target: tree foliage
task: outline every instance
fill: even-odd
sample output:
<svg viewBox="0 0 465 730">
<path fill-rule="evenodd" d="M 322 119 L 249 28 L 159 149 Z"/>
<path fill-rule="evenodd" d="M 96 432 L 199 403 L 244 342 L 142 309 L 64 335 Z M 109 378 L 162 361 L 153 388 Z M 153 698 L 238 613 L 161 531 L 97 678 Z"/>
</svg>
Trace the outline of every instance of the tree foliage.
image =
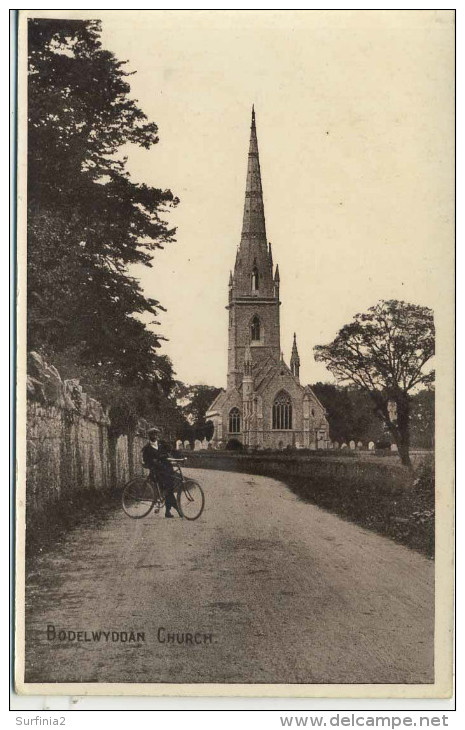
<svg viewBox="0 0 465 730">
<path fill-rule="evenodd" d="M 411 394 L 421 386 L 430 386 L 434 380 L 434 371 L 425 368 L 434 355 L 435 335 L 433 312 L 428 308 L 400 301 L 381 301 L 365 313 L 356 315 L 351 323 L 344 325 L 332 343 L 315 347 L 315 358 L 326 365 L 339 382 L 352 383 L 369 394 L 397 445 L 403 463 L 410 464 L 409 453 L 410 434 L 409 429 Z"/>
<path fill-rule="evenodd" d="M 28 32 L 28 346 L 75 373 L 71 377 L 80 377 L 101 401 L 110 399 L 117 423 L 130 422 L 132 413 L 150 416 L 164 398 L 165 410 L 169 410 L 169 394 L 174 383 L 171 361 L 157 352 L 164 337 L 150 329 L 163 307 L 155 298 L 146 297 L 130 269 L 135 264 L 151 266 L 154 252 L 174 240 L 174 232 L 165 219 L 169 208 L 178 203 L 172 192 L 131 181 L 120 147 L 131 143 L 148 149 L 158 142 L 157 126 L 149 120 L 131 97 L 126 66 L 100 44 L 100 21 L 29 19 Z"/>
<path fill-rule="evenodd" d="M 353 385 L 347 386 L 318 382 L 310 386 L 326 410 L 329 423 L 331 439 L 339 443 L 360 440 L 366 445 L 369 441 L 382 442 L 392 438 L 388 432 L 384 421 L 380 418 L 373 400 L 368 393 Z M 434 405 L 434 389 L 424 389 L 411 396 L 410 417 L 410 441 L 412 447 L 432 449 L 434 444 L 434 426 L 435 422 Z"/>
<path fill-rule="evenodd" d="M 330 438 L 340 444 L 344 442 L 349 443 L 351 439 L 356 442 L 360 440 L 365 443 L 382 440 L 386 435 L 381 421 L 376 413 L 375 405 L 368 394 L 355 386 L 344 386 L 318 382 L 311 386 L 313 391 L 326 409 L 330 430 Z"/>
<path fill-rule="evenodd" d="M 205 419 L 207 410 L 222 389 L 203 384 L 193 385 L 187 385 L 178 381 L 176 385 L 176 398 L 181 407 L 184 419 L 184 424 L 181 432 L 179 435 L 182 440 L 188 440 L 192 443 L 197 439 L 202 440 L 205 438 L 210 441 L 213 435 L 213 424 Z"/>
<path fill-rule="evenodd" d="M 434 449 L 435 433 L 435 392 L 433 388 L 428 388 L 417 393 L 413 396 L 411 405 L 410 420 L 411 443 L 415 446 L 430 449 Z"/>
<path fill-rule="evenodd" d="M 133 264 L 151 265 L 153 252 L 173 240 L 174 232 L 163 219 L 168 207 L 177 203 L 172 193 L 132 182 L 126 169 L 126 160 L 118 154 L 122 144 L 133 143 L 148 149 L 158 142 L 157 128 L 128 96 L 130 90 L 124 65 L 100 45 L 100 21 L 30 19 L 29 23 L 28 146 L 28 273 L 29 347 L 56 353 L 72 347 L 80 363 L 98 366 L 106 377 L 131 382 L 156 376 L 160 363 L 156 352 L 162 338 L 149 329 L 143 320 L 149 315 L 155 318 L 162 307 L 156 299 L 145 297 L 138 282 L 128 271 Z"/>
</svg>

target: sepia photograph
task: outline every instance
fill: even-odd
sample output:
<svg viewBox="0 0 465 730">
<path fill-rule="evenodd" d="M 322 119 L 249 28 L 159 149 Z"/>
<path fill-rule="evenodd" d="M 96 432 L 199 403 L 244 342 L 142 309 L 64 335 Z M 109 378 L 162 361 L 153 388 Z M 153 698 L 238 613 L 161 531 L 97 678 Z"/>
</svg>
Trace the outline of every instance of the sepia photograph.
<svg viewBox="0 0 465 730">
<path fill-rule="evenodd" d="M 454 429 L 454 10 L 20 10 L 18 34 L 18 288 L 15 678 L 18 693 L 445 698 L 452 693 Z"/>
</svg>

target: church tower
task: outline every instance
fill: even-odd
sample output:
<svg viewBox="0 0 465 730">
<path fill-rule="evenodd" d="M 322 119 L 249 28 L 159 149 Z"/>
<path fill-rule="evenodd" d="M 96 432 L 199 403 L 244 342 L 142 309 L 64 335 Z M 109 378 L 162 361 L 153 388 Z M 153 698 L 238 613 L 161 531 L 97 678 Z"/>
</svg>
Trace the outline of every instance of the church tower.
<svg viewBox="0 0 465 730">
<path fill-rule="evenodd" d="M 230 276 L 229 283 L 228 369 L 227 388 L 238 387 L 243 379 L 245 359 L 255 362 L 271 355 L 279 362 L 280 354 L 279 287 L 279 269 L 273 275 L 273 264 L 271 245 L 267 242 L 261 177 L 254 108 L 252 108 L 252 115 L 242 232 L 234 269 Z"/>
</svg>

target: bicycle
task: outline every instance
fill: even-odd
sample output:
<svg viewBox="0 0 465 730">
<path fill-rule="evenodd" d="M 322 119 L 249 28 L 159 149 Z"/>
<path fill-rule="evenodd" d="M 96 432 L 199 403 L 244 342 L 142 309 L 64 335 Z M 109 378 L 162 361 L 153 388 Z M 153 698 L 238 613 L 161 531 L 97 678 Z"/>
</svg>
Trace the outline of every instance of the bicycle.
<svg viewBox="0 0 465 730">
<path fill-rule="evenodd" d="M 163 507 L 165 503 L 164 490 L 157 480 L 153 480 L 150 476 L 140 475 L 129 480 L 123 488 L 122 497 L 122 506 L 125 514 L 134 519 L 140 519 L 147 516 L 154 509 L 157 514 Z M 176 459 L 172 458 L 167 460 L 174 465 L 175 473 L 175 478 L 177 482 L 176 495 L 178 506 L 183 517 L 191 521 L 198 519 L 204 510 L 205 504 L 205 496 L 202 488 L 196 480 L 184 477 L 180 465 L 186 459 Z"/>
</svg>

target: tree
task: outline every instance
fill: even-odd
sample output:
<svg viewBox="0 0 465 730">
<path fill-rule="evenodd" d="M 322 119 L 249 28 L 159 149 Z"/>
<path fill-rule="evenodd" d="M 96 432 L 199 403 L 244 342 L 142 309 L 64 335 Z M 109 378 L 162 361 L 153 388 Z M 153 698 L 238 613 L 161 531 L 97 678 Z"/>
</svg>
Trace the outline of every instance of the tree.
<svg viewBox="0 0 465 730">
<path fill-rule="evenodd" d="M 333 441 L 344 442 L 361 440 L 367 442 L 371 440 L 376 441 L 386 437 L 383 426 L 376 412 L 375 406 L 367 393 L 352 385 L 348 387 L 334 384 L 317 382 L 311 388 L 326 409 L 330 430 L 330 436 Z"/>
<path fill-rule="evenodd" d="M 108 408 L 111 424 L 111 434 L 116 437 L 122 434 L 132 434 L 136 428 L 139 419 L 144 418 L 152 425 L 162 426 L 168 439 L 175 440 L 176 433 L 183 421 L 183 415 L 173 395 L 173 374 L 171 362 L 167 356 L 161 355 L 157 357 L 157 369 L 148 378 L 132 380 L 116 378 L 109 380 L 99 366 L 94 364 L 84 364 L 80 362 L 73 347 L 55 354 L 53 363 L 58 370 L 63 380 L 78 379 L 88 395 L 98 400 L 104 408 Z"/>
<path fill-rule="evenodd" d="M 352 407 L 347 388 L 329 383 L 318 382 L 311 386 L 315 394 L 325 408 L 330 428 L 330 438 L 334 441 L 343 442 L 354 438 L 352 426 Z"/>
<path fill-rule="evenodd" d="M 316 361 L 323 361 L 339 382 L 353 383 L 367 393 L 374 402 L 377 412 L 383 419 L 397 446 L 403 464 L 410 466 L 409 448 L 410 438 L 409 428 L 411 393 L 420 386 L 429 386 L 434 380 L 434 370 L 426 371 L 425 367 L 434 355 L 435 337 L 433 314 L 429 308 L 394 300 L 380 302 L 365 313 L 356 315 L 351 323 L 344 326 L 331 344 L 316 346 L 315 351 Z"/>
<path fill-rule="evenodd" d="M 29 19 L 28 146 L 28 347 L 39 349 L 53 359 L 57 354 L 72 350 L 78 365 L 93 367 L 109 382 L 127 386 L 158 382 L 160 369 L 166 373 L 167 361 L 157 354 L 163 337 L 147 327 L 147 314 L 156 325 L 156 316 L 163 307 L 156 299 L 145 297 L 138 282 L 129 272 L 133 264 L 152 265 L 153 252 L 174 240 L 174 232 L 164 220 L 164 213 L 178 202 L 171 192 L 132 182 L 126 169 L 126 159 L 118 153 L 122 145 L 133 143 L 148 149 L 158 142 L 157 128 L 128 96 L 130 90 L 124 65 L 100 45 L 101 22 L 60 19 Z"/>
<path fill-rule="evenodd" d="M 204 438 L 211 439 L 213 435 L 213 424 L 206 421 L 205 417 L 207 410 L 222 389 L 202 384 L 190 386 L 182 383 L 178 381 L 176 385 L 176 395 L 178 404 L 181 406 L 185 421 L 180 437 L 184 440 L 186 439 L 192 442 L 196 439 L 202 440 Z"/>
<path fill-rule="evenodd" d="M 434 448 L 435 412 L 435 394 L 434 389 L 425 389 L 414 395 L 412 399 L 411 410 L 411 441 L 413 445 L 422 448 L 430 449 Z"/>
</svg>

